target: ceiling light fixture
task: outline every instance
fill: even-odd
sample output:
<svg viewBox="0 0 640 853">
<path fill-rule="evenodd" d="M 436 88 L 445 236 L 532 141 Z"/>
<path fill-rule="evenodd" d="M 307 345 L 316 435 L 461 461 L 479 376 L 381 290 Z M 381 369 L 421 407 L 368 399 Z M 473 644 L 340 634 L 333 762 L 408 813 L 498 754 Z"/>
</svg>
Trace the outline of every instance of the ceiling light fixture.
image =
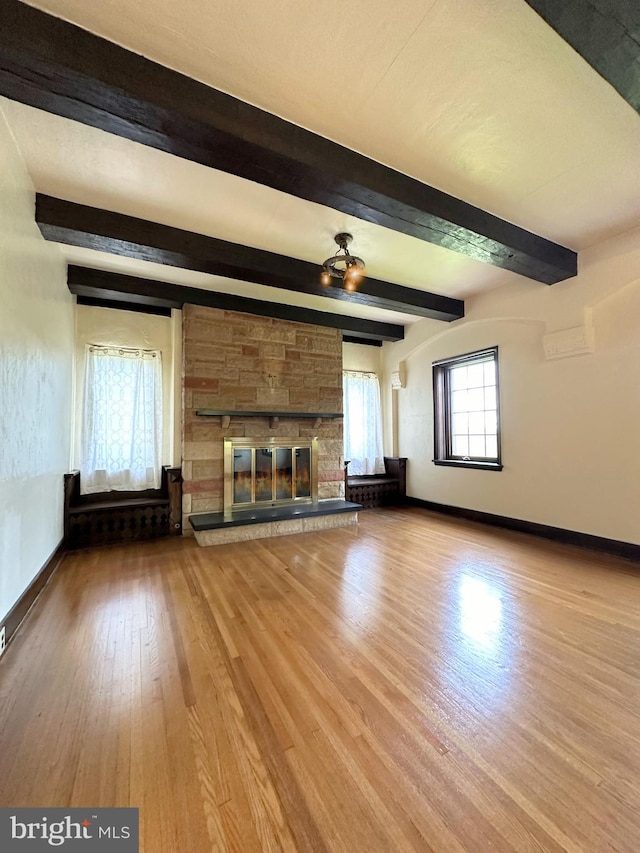
<svg viewBox="0 0 640 853">
<path fill-rule="evenodd" d="M 365 265 L 364 261 L 360 258 L 350 254 L 348 248 L 353 238 L 350 233 L 342 232 L 335 235 L 335 241 L 338 245 L 340 250 L 337 254 L 325 260 L 322 266 L 321 280 L 322 286 L 330 286 L 332 277 L 342 279 L 344 288 L 349 291 L 355 290 L 362 277 Z"/>
</svg>

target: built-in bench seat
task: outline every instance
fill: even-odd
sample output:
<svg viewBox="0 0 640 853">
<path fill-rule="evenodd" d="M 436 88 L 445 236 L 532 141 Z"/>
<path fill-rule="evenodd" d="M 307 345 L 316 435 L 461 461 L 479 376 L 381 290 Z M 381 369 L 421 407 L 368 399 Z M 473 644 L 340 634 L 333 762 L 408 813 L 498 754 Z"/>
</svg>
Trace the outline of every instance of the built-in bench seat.
<svg viewBox="0 0 640 853">
<path fill-rule="evenodd" d="M 71 549 L 182 534 L 182 523 L 181 519 L 182 485 L 181 469 L 164 466 L 162 472 L 161 488 L 134 492 L 114 491 L 84 495 L 80 494 L 80 471 L 73 471 L 64 475 L 64 530 L 66 547 Z"/>
<path fill-rule="evenodd" d="M 370 508 L 403 503 L 406 495 L 406 467 L 407 459 L 402 457 L 384 457 L 385 474 L 363 475 L 349 475 L 348 470 L 349 461 L 345 461 L 345 500 L 361 504 L 363 508 Z"/>
</svg>

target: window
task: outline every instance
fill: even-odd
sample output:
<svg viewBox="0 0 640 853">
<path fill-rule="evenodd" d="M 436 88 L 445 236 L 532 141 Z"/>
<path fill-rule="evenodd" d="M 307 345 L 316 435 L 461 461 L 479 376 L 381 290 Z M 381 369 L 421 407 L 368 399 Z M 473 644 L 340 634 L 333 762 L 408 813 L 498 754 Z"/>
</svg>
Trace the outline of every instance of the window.
<svg viewBox="0 0 640 853">
<path fill-rule="evenodd" d="M 433 363 L 434 403 L 434 464 L 501 470 L 498 364 L 498 348 L 488 349 Z"/>
<path fill-rule="evenodd" d="M 385 473 L 382 446 L 382 426 L 380 396 L 378 379 L 375 373 L 348 371 L 343 373 L 344 411 L 344 445 L 345 460 L 350 460 L 349 473 L 353 475 L 363 475 Z"/>
<path fill-rule="evenodd" d="M 84 403 L 82 434 L 81 488 L 84 494 L 113 490 L 135 491 L 160 487 L 161 467 L 162 390 L 161 352 L 89 345 L 86 352 Z"/>
</svg>

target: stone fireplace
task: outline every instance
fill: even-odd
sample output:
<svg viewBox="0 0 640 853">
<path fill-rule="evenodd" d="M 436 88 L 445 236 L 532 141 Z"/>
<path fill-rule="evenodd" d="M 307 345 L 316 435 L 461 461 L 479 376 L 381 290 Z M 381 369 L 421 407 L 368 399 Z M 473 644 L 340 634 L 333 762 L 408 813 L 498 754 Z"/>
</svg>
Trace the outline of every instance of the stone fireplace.
<svg viewBox="0 0 640 853">
<path fill-rule="evenodd" d="M 291 500 L 303 507 L 316 500 L 344 498 L 343 445 L 342 408 L 342 335 L 335 329 L 185 304 L 183 312 L 183 531 L 188 535 L 193 531 L 188 519 L 191 514 L 226 512 L 225 491 L 225 440 L 237 440 L 237 452 L 249 450 L 253 461 L 257 451 L 272 451 L 258 454 L 261 475 L 278 461 L 278 449 L 285 469 L 291 451 L 291 470 L 296 470 L 308 447 L 316 460 L 310 496 L 296 489 L 295 499 L 271 491 L 269 503 Z M 260 476 L 253 472 L 253 489 L 260 488 Z M 244 464 L 250 458 L 243 452 Z"/>
</svg>

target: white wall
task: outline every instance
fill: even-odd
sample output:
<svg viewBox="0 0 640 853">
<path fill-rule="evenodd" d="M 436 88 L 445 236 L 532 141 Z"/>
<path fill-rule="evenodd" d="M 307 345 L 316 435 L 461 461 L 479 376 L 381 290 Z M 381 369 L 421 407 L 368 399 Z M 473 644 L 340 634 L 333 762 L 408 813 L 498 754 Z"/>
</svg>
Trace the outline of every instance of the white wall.
<svg viewBox="0 0 640 853">
<path fill-rule="evenodd" d="M 343 370 L 370 372 L 375 372 L 380 377 L 382 371 L 381 348 L 368 345 L 348 343 L 343 343 Z"/>
<path fill-rule="evenodd" d="M 404 341 L 383 346 L 384 382 L 387 414 L 393 411 L 388 377 L 402 358 L 407 362 L 407 388 L 394 392 L 397 411 L 395 434 L 387 435 L 387 443 L 397 442 L 399 454 L 408 457 L 408 494 L 417 498 L 483 511 L 640 544 L 640 233 L 638 229 L 581 253 L 577 278 L 549 287 L 524 280 L 466 301 L 466 318 L 446 326 L 426 320 L 410 326 Z M 503 472 L 441 467 L 433 465 L 433 413 L 431 361 L 498 344 L 499 350 Z M 553 360 L 544 359 L 543 335 L 580 326 L 590 328 L 595 338 L 595 352 Z M 386 421 L 387 433 L 394 433 L 390 415 Z"/>
<path fill-rule="evenodd" d="M 74 468 L 80 468 L 80 429 L 83 400 L 83 379 L 87 344 L 111 345 L 159 350 L 162 358 L 163 394 L 163 441 L 162 464 L 180 464 L 180 424 L 176 430 L 175 417 L 179 419 L 181 410 L 180 400 L 175 401 L 175 395 L 181 393 L 181 382 L 175 382 L 174 359 L 174 339 L 180 340 L 180 312 L 173 312 L 172 318 L 143 313 L 100 307 L 77 305 L 75 313 L 76 322 L 75 339 L 76 372 L 75 395 L 75 425 L 72 457 Z M 177 324 L 178 330 L 176 335 L 174 328 Z"/>
<path fill-rule="evenodd" d="M 73 346 L 72 300 L 66 284 L 66 267 L 59 249 L 45 243 L 34 222 L 35 195 L 33 187 L 9 130 L 0 105 L 0 623 L 58 546 L 63 536 L 63 474 L 68 470 Z"/>
</svg>

